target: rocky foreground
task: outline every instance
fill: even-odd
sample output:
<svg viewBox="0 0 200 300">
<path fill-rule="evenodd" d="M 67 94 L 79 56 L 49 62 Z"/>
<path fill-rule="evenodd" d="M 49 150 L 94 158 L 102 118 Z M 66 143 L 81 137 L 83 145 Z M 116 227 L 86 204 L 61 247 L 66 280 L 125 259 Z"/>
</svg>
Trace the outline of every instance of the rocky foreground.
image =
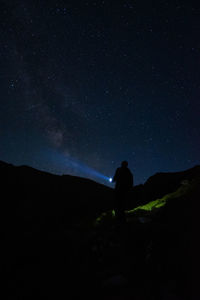
<svg viewBox="0 0 200 300">
<path fill-rule="evenodd" d="M 37 183 L 31 195 L 30 190 L 34 185 L 34 180 L 22 190 L 23 184 L 17 186 L 7 180 L 2 187 L 6 193 L 2 194 L 1 221 L 1 246 L 2 252 L 1 259 L 2 287 L 6 294 L 8 299 L 33 299 L 38 298 L 57 299 L 61 298 L 74 299 L 79 299 L 83 297 L 99 299 L 198 299 L 199 295 L 198 287 L 199 255 L 199 213 L 200 177 L 197 170 L 187 178 L 180 177 L 180 180 L 169 193 L 164 193 L 158 198 L 150 197 L 150 202 L 146 201 L 147 193 L 139 205 L 127 208 L 126 215 L 127 220 L 126 224 L 118 224 L 112 209 L 112 205 L 100 206 L 84 215 L 77 207 L 65 208 L 59 210 L 56 203 L 60 201 L 61 194 L 54 192 L 55 211 L 46 209 L 49 214 L 40 213 L 45 211 L 45 204 L 48 209 L 48 203 L 43 190 L 42 197 L 38 193 L 38 198 L 33 201 L 37 194 Z M 104 189 L 102 203 L 108 203 L 111 194 L 106 194 Z M 94 196 L 90 196 L 92 201 L 96 200 Z"/>
</svg>

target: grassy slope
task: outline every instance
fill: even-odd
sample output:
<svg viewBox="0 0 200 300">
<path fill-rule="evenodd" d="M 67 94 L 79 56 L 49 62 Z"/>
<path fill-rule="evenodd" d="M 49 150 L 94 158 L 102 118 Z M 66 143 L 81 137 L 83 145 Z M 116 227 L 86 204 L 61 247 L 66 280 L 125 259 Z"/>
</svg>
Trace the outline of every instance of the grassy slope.
<svg viewBox="0 0 200 300">
<path fill-rule="evenodd" d="M 157 199 L 146 204 L 141 206 L 138 206 L 132 209 L 125 212 L 127 217 L 128 217 L 128 221 L 131 221 L 131 217 L 138 217 L 142 216 L 147 215 L 151 216 L 152 215 L 159 209 L 163 207 L 169 200 L 174 200 L 186 195 L 193 189 L 195 184 L 196 184 L 196 181 L 192 181 L 190 182 L 186 181 L 174 192 L 166 195 L 159 199 Z M 115 214 L 114 210 L 112 211 L 108 211 L 101 214 L 96 220 L 96 225 L 100 224 L 100 223 L 108 221 L 115 218 Z"/>
</svg>

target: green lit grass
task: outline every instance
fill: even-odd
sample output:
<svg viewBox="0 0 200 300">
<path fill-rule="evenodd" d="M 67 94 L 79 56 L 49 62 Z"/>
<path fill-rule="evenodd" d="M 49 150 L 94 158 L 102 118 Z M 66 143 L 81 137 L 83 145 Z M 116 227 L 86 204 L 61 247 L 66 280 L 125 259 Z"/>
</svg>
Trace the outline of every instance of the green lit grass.
<svg viewBox="0 0 200 300">
<path fill-rule="evenodd" d="M 130 215 L 139 210 L 151 212 L 152 210 L 160 208 L 164 206 L 168 200 L 173 199 L 179 198 L 180 197 L 187 193 L 191 188 L 192 187 L 188 184 L 184 184 L 175 191 L 176 192 L 170 193 L 159 199 L 157 199 L 146 204 L 141 206 L 139 206 L 131 210 L 127 211 L 126 210 L 126 214 Z"/>
<path fill-rule="evenodd" d="M 165 206 L 166 202 L 173 199 L 176 199 L 186 194 L 193 188 L 193 184 L 187 183 L 189 182 L 184 182 L 175 192 L 171 193 L 170 193 L 159 199 L 157 199 L 148 203 L 144 205 L 138 206 L 136 208 L 129 210 L 125 211 L 127 217 L 135 216 L 137 212 L 148 212 L 150 213 Z M 96 220 L 94 225 L 98 225 L 101 223 L 107 223 L 112 222 L 112 221 L 115 217 L 115 212 L 114 210 L 110 210 L 101 214 Z"/>
<path fill-rule="evenodd" d="M 104 222 L 108 221 L 106 222 L 112 221 L 115 217 L 115 212 L 114 210 L 110 210 L 110 211 L 105 212 L 100 215 L 95 221 L 95 225 L 99 225 L 100 223 Z"/>
<path fill-rule="evenodd" d="M 154 209 L 163 207 L 166 203 L 166 200 L 164 199 L 157 199 L 159 200 L 152 201 L 144 205 L 140 206 L 137 207 L 131 210 L 126 211 L 126 214 L 131 214 L 139 210 L 148 211 L 150 212 L 151 211 Z"/>
</svg>

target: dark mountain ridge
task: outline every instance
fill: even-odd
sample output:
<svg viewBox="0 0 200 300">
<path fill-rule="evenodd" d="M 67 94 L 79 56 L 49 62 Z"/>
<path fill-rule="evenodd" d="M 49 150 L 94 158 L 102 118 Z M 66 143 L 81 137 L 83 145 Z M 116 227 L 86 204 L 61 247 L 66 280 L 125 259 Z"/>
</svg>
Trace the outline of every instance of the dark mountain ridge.
<svg viewBox="0 0 200 300">
<path fill-rule="evenodd" d="M 9 204 L 9 209 L 14 209 L 18 208 L 22 212 L 24 209 L 24 214 L 33 214 L 45 216 L 47 215 L 61 217 L 68 216 L 65 218 L 71 221 L 75 218 L 76 220 L 82 216 L 86 217 L 90 215 L 94 216 L 103 211 L 107 206 L 110 210 L 113 206 L 112 199 L 112 189 L 106 186 L 100 184 L 89 179 L 77 177 L 69 175 L 57 175 L 35 169 L 28 166 L 15 166 L 0 161 L 0 168 L 2 192 L 4 192 L 4 205 Z"/>
<path fill-rule="evenodd" d="M 39 170 L 25 165 L 19 166 L 15 166 L 6 162 L 0 161 L 0 166 L 1 182 L 12 185 L 12 184 L 29 185 L 33 185 L 37 184 L 42 185 L 49 184 L 53 182 L 62 184 L 66 184 L 68 186 L 72 183 L 76 185 L 88 185 L 92 186 L 96 188 L 100 188 L 105 191 L 111 191 L 112 189 L 108 187 L 89 179 L 70 175 L 57 175 L 44 171 Z M 158 191 L 161 195 L 166 194 L 165 189 L 167 192 L 172 191 L 178 187 L 183 180 L 190 180 L 196 177 L 200 177 L 200 166 L 198 165 L 184 171 L 174 172 L 163 172 L 157 173 L 149 178 L 145 183 L 135 186 L 135 188 L 143 187 L 146 190 L 151 191 L 154 187 Z M 151 196 L 154 198 L 156 196 Z"/>
<path fill-rule="evenodd" d="M 16 166 L 0 161 L 1 186 L 6 196 L 4 199 L 5 206 L 9 197 L 9 203 L 16 207 L 17 204 L 28 208 L 36 212 L 45 215 L 56 215 L 64 217 L 68 214 L 69 219 L 82 217 L 86 218 L 90 216 L 95 217 L 100 213 L 109 210 L 113 208 L 113 189 L 98 183 L 89 179 L 68 175 L 57 175 L 35 169 L 28 166 Z M 196 166 L 192 168 L 181 172 L 157 173 L 152 176 L 143 184 L 138 185 L 134 187 L 127 202 L 127 210 L 139 205 L 141 205 L 156 199 L 160 198 L 169 193 L 176 191 L 184 181 L 189 181 L 193 178 L 200 177 L 200 166 Z"/>
<path fill-rule="evenodd" d="M 135 204 L 136 206 L 145 204 L 151 201 L 156 199 L 161 198 L 165 195 L 176 191 L 184 182 L 191 181 L 192 179 L 200 177 L 200 166 L 198 165 L 187 170 L 176 172 L 157 173 L 149 178 L 145 183 L 134 187 L 131 196 L 129 200 L 128 206 L 129 210 Z"/>
</svg>

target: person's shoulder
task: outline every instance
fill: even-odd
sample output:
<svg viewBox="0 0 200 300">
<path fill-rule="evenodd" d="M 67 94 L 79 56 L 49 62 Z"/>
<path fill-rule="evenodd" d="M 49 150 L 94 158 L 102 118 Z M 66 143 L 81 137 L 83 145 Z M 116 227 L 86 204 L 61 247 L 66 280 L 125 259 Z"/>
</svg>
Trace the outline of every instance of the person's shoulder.
<svg viewBox="0 0 200 300">
<path fill-rule="evenodd" d="M 133 174 L 129 168 L 128 169 L 129 173 L 133 175 Z"/>
</svg>

